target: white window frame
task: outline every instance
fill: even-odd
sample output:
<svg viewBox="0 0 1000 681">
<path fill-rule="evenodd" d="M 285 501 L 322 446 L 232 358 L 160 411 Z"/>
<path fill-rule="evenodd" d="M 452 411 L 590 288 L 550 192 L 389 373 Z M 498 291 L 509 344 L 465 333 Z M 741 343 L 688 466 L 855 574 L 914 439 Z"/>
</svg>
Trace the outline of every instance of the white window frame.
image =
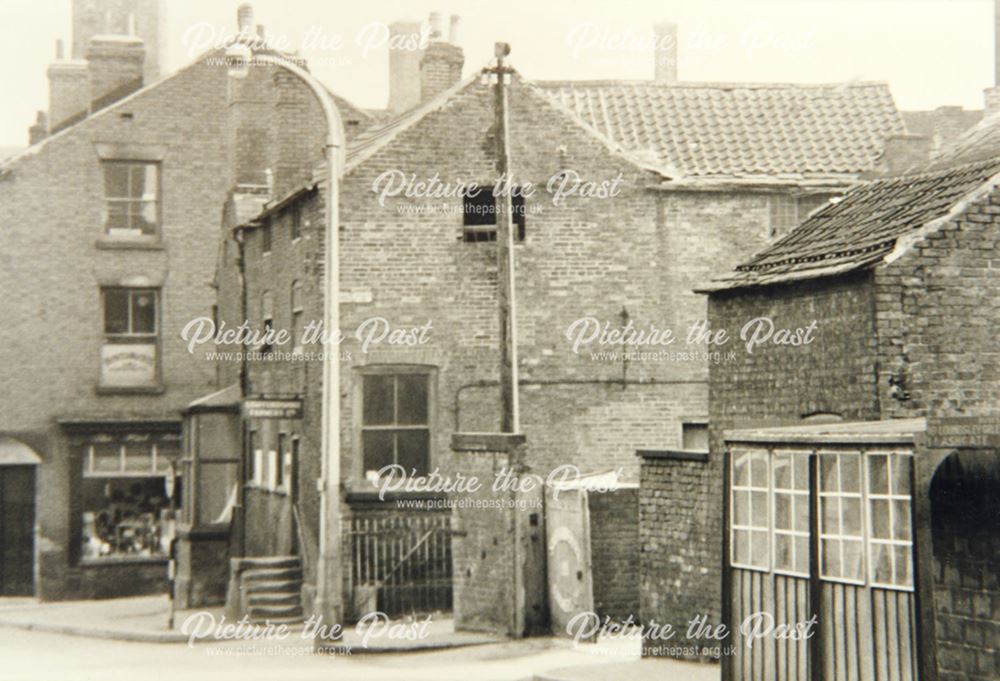
<svg viewBox="0 0 1000 681">
<path fill-rule="evenodd" d="M 864 508 L 865 504 L 865 471 L 867 467 L 864 452 L 857 450 L 817 450 L 817 487 L 819 498 L 819 572 L 821 580 L 864 586 L 867 582 L 865 554 L 868 546 Z M 860 543 L 862 560 L 861 565 L 862 573 L 860 579 L 844 576 L 845 558 L 844 546 L 846 542 Z M 843 534 L 843 513 L 844 499 L 856 499 L 859 505 L 861 527 L 858 535 Z M 858 457 L 858 492 L 844 492 L 842 482 L 842 461 L 845 456 Z M 824 571 L 826 549 L 824 540 L 837 541 L 839 546 L 838 563 L 840 574 L 832 575 Z M 837 499 L 838 532 L 824 532 L 824 499 Z M 837 483 L 836 491 L 824 491 L 823 457 L 836 457 Z"/>
<path fill-rule="evenodd" d="M 865 519 L 868 524 L 869 534 L 874 526 L 872 519 L 872 500 L 879 500 L 888 502 L 889 517 L 888 524 L 893 537 L 888 539 L 868 537 L 866 549 L 866 560 L 870 585 L 874 587 L 903 591 L 914 591 L 914 583 L 912 503 L 912 489 L 907 493 L 898 493 L 895 487 L 895 469 L 900 458 L 907 457 L 911 470 L 915 463 L 912 452 L 904 450 L 872 450 L 865 453 Z M 892 582 L 876 581 L 875 548 L 877 544 L 892 550 Z M 888 488 L 885 494 L 871 492 L 870 467 L 874 456 L 886 456 L 886 481 Z M 909 539 L 895 539 L 896 502 L 906 502 L 906 511 L 911 514 L 908 520 L 909 532 Z M 897 580 L 898 569 L 895 554 L 897 548 L 907 548 L 908 573 L 909 579 L 908 584 L 900 584 Z M 912 478 L 908 477 L 906 483 L 908 488 L 913 487 L 910 482 Z"/>
<path fill-rule="evenodd" d="M 773 573 L 806 578 L 810 577 L 809 562 L 809 552 L 811 529 L 809 511 L 811 502 L 810 498 L 809 461 L 810 451 L 804 450 L 781 449 L 769 451 L 771 518 L 771 563 Z M 791 464 L 790 477 L 791 487 L 777 487 L 776 470 L 774 459 L 778 456 L 787 456 Z M 792 528 L 780 528 L 776 527 L 778 494 L 789 497 Z M 790 537 L 792 552 L 791 567 L 778 567 L 777 536 Z M 795 570 L 797 554 L 796 539 L 806 538 L 806 572 Z M 797 479 L 796 472 L 801 466 L 806 468 L 806 487 L 802 489 L 795 486 Z M 796 513 L 796 499 L 806 498 L 806 517 L 800 518 Z"/>
<path fill-rule="evenodd" d="M 730 562 L 733 567 L 764 572 L 771 572 L 772 548 L 771 534 L 773 525 L 772 512 L 772 505 L 770 501 L 771 463 L 771 453 L 768 449 L 740 448 L 731 451 L 730 502 Z M 754 525 L 753 500 L 754 493 L 765 493 L 767 518 L 765 526 Z M 766 565 L 756 565 L 752 564 L 754 538 L 763 531 L 768 544 L 764 552 Z M 737 522 L 736 505 L 736 493 L 748 493 L 747 519 L 748 524 L 742 525 Z M 752 461 L 754 456 L 762 453 L 765 464 L 765 483 L 763 487 L 757 485 L 752 470 Z M 750 564 L 737 562 L 736 551 L 737 542 L 736 538 L 738 533 L 744 533 L 748 541 L 748 556 L 751 560 Z M 736 460 L 744 454 L 748 456 L 747 465 L 747 486 L 736 485 Z"/>
</svg>

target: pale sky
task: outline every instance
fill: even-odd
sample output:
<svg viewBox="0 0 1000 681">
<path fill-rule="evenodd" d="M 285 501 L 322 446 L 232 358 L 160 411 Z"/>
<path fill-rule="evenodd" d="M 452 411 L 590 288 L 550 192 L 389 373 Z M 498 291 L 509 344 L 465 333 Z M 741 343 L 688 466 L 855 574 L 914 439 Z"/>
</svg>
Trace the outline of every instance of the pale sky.
<svg viewBox="0 0 1000 681">
<path fill-rule="evenodd" d="M 491 59 L 494 41 L 503 40 L 512 43 L 511 63 L 530 79 L 651 79 L 653 58 L 648 46 L 656 20 L 679 23 L 679 77 L 689 81 L 826 82 L 858 79 L 887 81 L 900 109 L 928 109 L 947 104 L 981 109 L 983 88 L 993 85 L 993 1 L 984 0 L 532 0 L 256 0 L 255 21 L 266 26 L 270 34 L 309 59 L 312 70 L 334 90 L 362 107 L 384 108 L 388 91 L 386 47 L 378 45 L 372 26 L 406 18 L 424 20 L 431 11 L 462 15 L 461 41 L 469 74 Z M 70 40 L 70 0 L 0 0 L 0 82 L 4 96 L 0 114 L 0 145 L 24 145 L 36 110 L 47 108 L 46 66 L 53 60 L 55 39 Z M 235 31 L 237 0 L 170 0 L 167 4 L 166 73 L 189 62 L 195 36 L 209 37 Z"/>
</svg>

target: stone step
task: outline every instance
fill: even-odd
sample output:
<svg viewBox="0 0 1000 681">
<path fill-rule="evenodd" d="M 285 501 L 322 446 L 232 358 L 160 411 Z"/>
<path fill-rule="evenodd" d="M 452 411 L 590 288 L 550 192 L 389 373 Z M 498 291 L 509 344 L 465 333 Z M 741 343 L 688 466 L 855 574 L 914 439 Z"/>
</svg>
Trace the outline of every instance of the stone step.
<svg viewBox="0 0 1000 681">
<path fill-rule="evenodd" d="M 254 592 L 248 592 L 247 602 L 251 606 L 273 606 L 300 605 L 301 597 L 300 592 Z"/>
<path fill-rule="evenodd" d="M 251 605 L 248 609 L 248 615 L 251 620 L 268 620 L 275 621 L 279 619 L 297 618 L 299 622 L 302 620 L 303 610 L 301 604 L 296 604 L 284 606 L 261 606 Z"/>
<path fill-rule="evenodd" d="M 244 589 L 246 593 L 251 595 L 268 593 L 272 594 L 277 593 L 298 593 L 301 588 L 301 580 L 275 580 L 271 581 L 249 581 L 244 583 Z"/>
<path fill-rule="evenodd" d="M 302 570 L 299 568 L 253 568 L 243 572 L 243 579 L 247 582 L 270 581 L 302 581 Z"/>
<path fill-rule="evenodd" d="M 263 568 L 301 568 L 301 558 L 298 556 L 263 556 L 261 557 L 245 557 L 241 559 L 246 569 Z"/>
<path fill-rule="evenodd" d="M 250 624 L 261 625 L 271 624 L 276 625 L 282 624 L 289 625 L 296 625 L 304 623 L 304 618 L 301 614 L 297 616 L 285 617 L 278 617 L 256 618 L 252 616 L 247 617 Z"/>
</svg>

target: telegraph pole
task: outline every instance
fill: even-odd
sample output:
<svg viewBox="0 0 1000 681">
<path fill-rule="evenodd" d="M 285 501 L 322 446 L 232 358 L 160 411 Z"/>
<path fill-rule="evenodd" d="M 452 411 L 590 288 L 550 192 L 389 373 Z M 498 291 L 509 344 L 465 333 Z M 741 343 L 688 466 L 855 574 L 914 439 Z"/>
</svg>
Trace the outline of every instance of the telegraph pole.
<svg viewBox="0 0 1000 681">
<path fill-rule="evenodd" d="M 493 191 L 500 189 L 499 194 L 494 196 L 497 232 L 498 296 L 500 359 L 501 433 L 515 433 L 519 431 L 518 368 L 516 338 L 516 315 L 515 294 L 513 192 L 515 187 L 510 170 L 510 158 L 508 130 L 507 82 L 513 69 L 505 64 L 505 58 L 510 52 L 510 44 L 499 42 L 495 44 L 496 66 L 484 70 L 495 76 L 495 126 L 496 160 L 498 179 Z"/>
</svg>

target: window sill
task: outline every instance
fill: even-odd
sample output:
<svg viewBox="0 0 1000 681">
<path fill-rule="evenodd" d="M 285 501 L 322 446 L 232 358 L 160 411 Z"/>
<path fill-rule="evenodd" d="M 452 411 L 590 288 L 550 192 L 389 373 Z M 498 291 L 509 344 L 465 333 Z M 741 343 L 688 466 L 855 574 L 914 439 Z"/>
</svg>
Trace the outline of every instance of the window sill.
<svg viewBox="0 0 1000 681">
<path fill-rule="evenodd" d="M 142 386 L 120 386 L 100 385 L 96 386 L 95 391 L 98 395 L 157 395 L 165 393 L 166 389 L 161 383 L 156 385 Z"/>
<path fill-rule="evenodd" d="M 166 564 L 169 559 L 167 556 L 148 556 L 123 555 L 119 556 L 108 556 L 96 558 L 81 558 L 79 564 L 82 567 L 98 567 L 102 566 L 141 563 L 148 564 Z"/>
<path fill-rule="evenodd" d="M 165 246 L 158 238 L 142 239 L 119 239 L 108 237 L 96 239 L 95 248 L 102 250 L 143 250 L 160 251 L 165 250 Z"/>
<path fill-rule="evenodd" d="M 369 482 L 362 483 L 345 483 L 345 499 L 346 503 L 373 504 L 393 502 L 399 500 L 434 500 L 447 499 L 449 494 L 440 492 L 387 491 L 383 499 L 379 499 L 379 490 L 371 486 Z"/>
</svg>

